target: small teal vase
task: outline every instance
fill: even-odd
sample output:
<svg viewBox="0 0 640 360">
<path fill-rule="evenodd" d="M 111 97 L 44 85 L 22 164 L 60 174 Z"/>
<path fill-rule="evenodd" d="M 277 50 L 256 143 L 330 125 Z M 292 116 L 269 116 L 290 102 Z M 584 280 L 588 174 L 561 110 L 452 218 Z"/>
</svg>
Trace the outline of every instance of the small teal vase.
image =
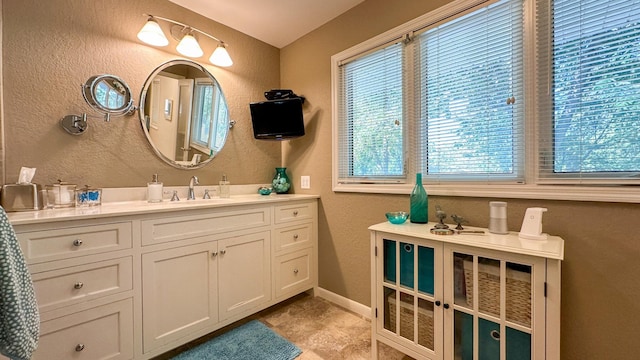
<svg viewBox="0 0 640 360">
<path fill-rule="evenodd" d="M 410 214 L 409 218 L 411 223 L 428 223 L 428 199 L 427 194 L 422 184 L 422 174 L 417 172 L 416 177 L 416 183 L 410 195 Z"/>
<path fill-rule="evenodd" d="M 283 194 L 288 192 L 291 186 L 291 182 L 289 178 L 286 173 L 286 167 L 275 167 L 276 173 L 272 181 L 273 191 L 277 194 Z"/>
</svg>

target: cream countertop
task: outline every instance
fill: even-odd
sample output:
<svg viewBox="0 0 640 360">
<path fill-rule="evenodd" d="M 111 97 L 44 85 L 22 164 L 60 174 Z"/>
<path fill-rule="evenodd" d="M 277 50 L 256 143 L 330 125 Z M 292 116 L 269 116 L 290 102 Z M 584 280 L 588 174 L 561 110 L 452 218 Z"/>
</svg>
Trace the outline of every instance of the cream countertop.
<svg viewBox="0 0 640 360">
<path fill-rule="evenodd" d="M 209 199 L 186 200 L 186 196 L 180 196 L 181 201 L 173 202 L 166 199 L 158 203 L 150 203 L 145 200 L 123 201 L 103 201 L 102 205 L 90 207 L 76 207 L 52 209 L 45 209 L 37 211 L 13 212 L 8 213 L 8 218 L 12 225 L 19 225 L 52 222 L 63 220 L 74 220 L 103 218 L 127 215 L 158 213 L 198 209 L 215 208 L 257 204 L 255 205 L 320 198 L 316 195 L 286 194 L 273 194 L 265 196 L 257 194 L 239 194 L 226 198 L 213 197 Z M 103 200 L 105 196 L 103 191 Z"/>
</svg>

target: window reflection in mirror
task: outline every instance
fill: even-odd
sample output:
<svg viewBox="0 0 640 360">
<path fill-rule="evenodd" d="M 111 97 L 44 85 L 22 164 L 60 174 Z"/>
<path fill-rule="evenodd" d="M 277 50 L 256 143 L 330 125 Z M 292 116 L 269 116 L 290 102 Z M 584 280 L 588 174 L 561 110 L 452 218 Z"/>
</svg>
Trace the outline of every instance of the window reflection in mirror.
<svg viewBox="0 0 640 360">
<path fill-rule="evenodd" d="M 141 94 L 140 117 L 147 138 L 158 156 L 173 166 L 185 169 L 201 167 L 213 158 L 223 147 L 229 131 L 229 120 L 228 109 L 224 95 L 216 79 L 202 66 L 189 60 L 176 60 L 161 65 L 150 75 Z"/>
<path fill-rule="evenodd" d="M 103 106 L 112 109 L 118 109 L 125 105 L 126 95 L 126 91 L 123 85 L 117 80 L 113 79 L 110 84 L 106 79 L 98 82 L 95 88 L 95 97 L 98 102 Z"/>
</svg>

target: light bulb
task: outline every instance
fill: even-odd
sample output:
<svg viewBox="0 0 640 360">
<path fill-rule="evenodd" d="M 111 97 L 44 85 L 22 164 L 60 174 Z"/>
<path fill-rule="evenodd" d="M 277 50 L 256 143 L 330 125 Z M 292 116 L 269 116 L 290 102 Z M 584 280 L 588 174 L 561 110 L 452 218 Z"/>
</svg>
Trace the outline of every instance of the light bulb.
<svg viewBox="0 0 640 360">
<path fill-rule="evenodd" d="M 231 58 L 224 45 L 220 43 L 217 47 L 208 60 L 214 65 L 222 67 L 228 67 L 234 64 Z"/>
<path fill-rule="evenodd" d="M 164 34 L 159 25 L 151 16 L 137 35 L 140 40 L 150 45 L 155 46 L 164 46 L 168 45 L 169 41 Z"/>
<path fill-rule="evenodd" d="M 176 48 L 178 52 L 185 56 L 195 58 L 201 57 L 203 54 L 203 50 L 201 49 L 199 44 L 195 38 L 192 34 L 186 34 L 182 39 Z"/>
</svg>

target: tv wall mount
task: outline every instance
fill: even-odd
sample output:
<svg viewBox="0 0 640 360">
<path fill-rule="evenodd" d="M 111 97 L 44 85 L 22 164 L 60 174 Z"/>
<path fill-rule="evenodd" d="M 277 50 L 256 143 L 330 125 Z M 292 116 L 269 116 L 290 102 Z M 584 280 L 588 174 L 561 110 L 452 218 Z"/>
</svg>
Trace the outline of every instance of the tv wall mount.
<svg viewBox="0 0 640 360">
<path fill-rule="evenodd" d="M 288 89 L 271 89 L 273 90 L 265 91 L 264 94 L 265 98 L 270 101 L 273 100 L 280 100 L 285 99 L 300 98 L 303 104 L 305 100 L 306 99 L 302 96 L 296 95 L 292 90 Z"/>
</svg>

